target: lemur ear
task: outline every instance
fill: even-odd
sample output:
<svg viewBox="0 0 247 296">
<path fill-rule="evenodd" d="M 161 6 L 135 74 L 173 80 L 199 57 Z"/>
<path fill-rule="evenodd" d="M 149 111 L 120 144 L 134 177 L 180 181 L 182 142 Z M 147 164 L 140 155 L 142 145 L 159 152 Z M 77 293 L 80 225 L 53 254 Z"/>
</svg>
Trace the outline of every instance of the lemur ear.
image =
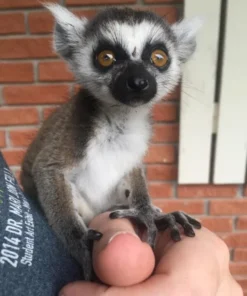
<svg viewBox="0 0 247 296">
<path fill-rule="evenodd" d="M 199 30 L 202 26 L 204 22 L 203 18 L 196 17 L 190 20 L 183 20 L 172 25 L 172 30 L 174 33 L 176 37 L 177 45 L 177 49 L 180 61 L 182 62 L 186 62 L 188 60 L 195 50 L 196 46 L 196 36 Z"/>
<path fill-rule="evenodd" d="M 86 25 L 88 21 L 86 18 L 79 18 L 72 13 L 68 10 L 59 5 L 55 4 L 45 4 L 44 6 L 52 13 L 56 21 L 54 31 L 54 48 L 57 53 L 61 55 L 64 59 L 69 60 L 71 57 L 75 48 L 82 43 L 83 38 L 82 34 Z"/>
</svg>

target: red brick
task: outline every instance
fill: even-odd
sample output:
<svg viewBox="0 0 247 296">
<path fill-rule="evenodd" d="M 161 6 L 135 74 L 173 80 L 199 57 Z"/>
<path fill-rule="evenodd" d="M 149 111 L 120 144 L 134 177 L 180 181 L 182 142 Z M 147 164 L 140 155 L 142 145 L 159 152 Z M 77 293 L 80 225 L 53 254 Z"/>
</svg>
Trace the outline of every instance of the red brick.
<svg viewBox="0 0 247 296">
<path fill-rule="evenodd" d="M 5 132 L 4 131 L 0 131 L 0 148 L 1 148 L 5 147 L 6 143 Z"/>
<path fill-rule="evenodd" d="M 52 32 L 54 23 L 54 17 L 47 11 L 39 11 L 37 12 L 30 12 L 28 16 L 28 21 L 29 29 L 31 33 L 48 33 Z"/>
<path fill-rule="evenodd" d="M 14 165 L 20 165 L 22 161 L 25 154 L 25 150 L 23 149 L 17 149 L 15 150 L 3 150 L 1 151 L 6 161 L 9 166 Z"/>
<path fill-rule="evenodd" d="M 155 201 L 154 199 L 154 204 L 162 209 L 164 212 L 183 211 L 189 214 L 203 214 L 204 212 L 204 203 L 203 201 L 199 201 L 191 200 L 192 201 L 186 200 L 186 201 L 166 199 L 162 200 L 156 199 Z"/>
<path fill-rule="evenodd" d="M 9 132 L 9 136 L 11 145 L 14 147 L 25 147 L 29 145 L 35 137 L 37 133 L 37 129 L 33 129 L 33 128 L 31 129 L 21 129 L 10 131 Z"/>
<path fill-rule="evenodd" d="M 32 85 L 26 86 L 8 86 L 4 87 L 3 91 L 4 99 L 7 104 L 49 104 L 62 103 L 68 101 L 69 91 L 68 86 L 64 85 Z"/>
<path fill-rule="evenodd" d="M 242 230 L 247 230 L 247 216 L 243 217 L 238 217 L 237 222 L 237 226 L 236 224 L 237 229 Z"/>
<path fill-rule="evenodd" d="M 242 232 L 240 233 L 232 233 L 222 236 L 222 238 L 228 246 L 230 248 L 242 248 L 247 246 L 247 231 L 246 233 L 242 233 Z"/>
<path fill-rule="evenodd" d="M 209 229 L 214 232 L 228 232 L 232 231 L 233 227 L 233 222 L 232 218 L 218 217 L 200 217 L 200 219 L 199 219 L 202 223 L 203 226 Z"/>
<path fill-rule="evenodd" d="M 218 197 L 226 198 L 235 197 L 237 194 L 238 186 L 232 185 L 182 185 L 178 187 L 178 197 L 183 198 L 204 198 L 202 197 L 211 198 L 220 198 Z"/>
<path fill-rule="evenodd" d="M 35 7 L 42 7 L 42 3 L 41 1 L 33 0 L 0 0 L 0 8 L 18 8 Z M 49 0 L 49 2 L 55 2 L 53 3 L 61 2 L 58 0 Z"/>
<path fill-rule="evenodd" d="M 152 142 L 156 143 L 159 142 L 176 142 L 178 141 L 179 133 L 179 129 L 178 124 L 172 124 L 166 125 L 162 124 L 154 124 L 153 127 L 153 133 Z"/>
<path fill-rule="evenodd" d="M 1 14 L 0 19 L 0 34 L 12 34 L 25 33 L 25 27 L 24 18 L 24 14 L 22 13 L 8 13 L 4 14 Z"/>
<path fill-rule="evenodd" d="M 149 6 L 141 6 L 143 7 L 138 7 L 139 9 L 144 10 L 152 11 L 163 18 L 170 23 L 174 23 L 178 18 L 178 11 L 176 7 L 170 7 L 158 6 L 160 7 L 154 6 L 155 7 Z M 177 100 L 177 97 L 176 98 Z"/>
<path fill-rule="evenodd" d="M 236 248 L 234 251 L 234 261 L 247 261 L 247 248 Z"/>
<path fill-rule="evenodd" d="M 10 59 L 29 58 L 33 58 L 52 57 L 56 56 L 52 49 L 52 45 L 51 38 L 49 37 L 43 37 L 41 38 L 21 38 L 5 39 L 1 40 L 0 53 L 0 59 Z"/>
<path fill-rule="evenodd" d="M 25 108 L 21 107 L 15 108 L 1 107 L 0 110 L 0 126 L 19 125 L 37 124 L 39 121 L 39 117 L 38 112 L 36 108 Z"/>
<path fill-rule="evenodd" d="M 145 3 L 175 3 L 173 2 L 177 3 L 181 3 L 184 1 L 182 0 L 144 0 Z"/>
<path fill-rule="evenodd" d="M 29 26 L 31 34 L 32 33 L 48 33 L 52 31 L 53 30 L 54 20 L 53 16 L 48 12 L 46 11 L 40 11 L 36 12 L 32 12 L 29 14 L 28 21 Z M 137 9 L 146 10 L 150 10 L 154 12 L 163 17 L 163 16 L 167 16 L 167 20 L 170 22 L 174 22 L 177 18 L 178 14 L 177 9 L 174 7 L 147 7 L 140 6 L 142 7 L 137 7 Z M 93 17 L 97 14 L 98 10 L 97 9 L 91 10 L 93 9 L 85 9 L 83 10 L 72 10 L 72 12 L 76 15 L 80 17 L 85 17 L 89 19 Z M 111 0 L 109 1 L 113 1 L 115 0 Z M 130 1 L 132 0 L 128 0 L 126 1 Z M 90 3 L 91 5 L 91 0 Z"/>
<path fill-rule="evenodd" d="M 148 152 L 144 158 L 144 162 L 147 163 L 173 163 L 175 160 L 175 147 L 172 145 L 150 145 Z"/>
<path fill-rule="evenodd" d="M 47 119 L 55 110 L 57 110 L 58 107 L 47 107 L 43 109 L 43 119 Z"/>
<path fill-rule="evenodd" d="M 247 275 L 247 263 L 243 262 L 244 263 L 236 262 L 230 262 L 230 271 L 232 275 Z"/>
<path fill-rule="evenodd" d="M 245 278 L 240 277 L 242 278 L 236 278 L 235 276 L 235 278 L 240 285 L 244 291 L 247 290 L 247 279 Z M 247 291 L 246 292 L 247 294 Z"/>
<path fill-rule="evenodd" d="M 153 3 L 151 4 L 160 3 L 167 3 L 165 4 L 174 3 L 181 3 L 185 0 L 144 0 L 144 3 Z"/>
<path fill-rule="evenodd" d="M 74 77 L 70 70 L 69 72 L 68 66 L 63 62 L 61 61 L 57 61 L 55 62 L 40 62 L 38 67 L 39 79 L 41 81 L 70 81 L 74 80 Z"/>
<path fill-rule="evenodd" d="M 247 214 L 247 200 L 223 200 L 221 201 L 217 200 L 218 201 L 214 200 L 215 201 L 210 201 L 210 214 L 215 215 L 236 215 Z"/>
<path fill-rule="evenodd" d="M 48 33 L 52 32 L 54 23 L 54 18 L 49 12 L 45 11 L 40 11 L 36 12 L 31 12 L 28 17 L 28 22 L 31 34 L 32 33 Z M 97 10 L 90 10 L 86 9 L 84 10 L 72 10 L 72 12 L 76 15 L 80 17 L 92 18 L 96 14 Z"/>
<path fill-rule="evenodd" d="M 147 165 L 146 167 L 146 171 L 147 179 L 150 180 L 158 180 L 171 181 L 175 181 L 177 178 L 177 166 L 175 165 Z"/>
<path fill-rule="evenodd" d="M 176 121 L 178 116 L 178 106 L 174 104 L 168 103 L 161 103 L 155 105 L 153 111 L 153 117 L 154 121 L 165 121 L 169 122 L 172 121 Z"/>
<path fill-rule="evenodd" d="M 35 79 L 33 79 L 34 74 L 33 69 L 33 65 L 30 63 L 0 63 L 0 74 L 1 72 L 0 78 L 0 82 L 31 82 Z"/>
<path fill-rule="evenodd" d="M 171 23 L 177 20 L 178 16 L 178 11 L 176 7 L 155 6 L 138 6 L 136 7 L 132 7 L 133 9 L 140 10 L 144 10 L 152 11 L 158 15 L 159 15 L 162 17 L 166 17 L 167 21 Z M 93 17 L 97 14 L 99 10 L 95 9 L 97 10 L 72 10 L 73 13 L 80 17 L 92 18 Z M 115 1 L 113 0 L 108 0 L 111 1 Z M 121 2 L 123 1 L 119 0 L 117 1 L 121 1 Z M 128 0 L 126 1 L 130 1 L 132 0 Z M 135 0 L 132 1 L 135 2 Z"/>
<path fill-rule="evenodd" d="M 168 198 L 172 196 L 173 194 L 173 186 L 172 184 L 162 183 L 149 183 L 148 188 L 150 195 L 153 198 Z"/>
<path fill-rule="evenodd" d="M 66 0 L 66 4 L 69 5 L 94 5 L 111 4 L 123 4 L 134 3 L 137 1 L 135 0 L 103 0 L 105 1 L 99 0 Z"/>
<path fill-rule="evenodd" d="M 79 17 L 85 17 L 89 19 L 93 18 L 100 10 L 98 9 L 93 9 L 93 10 L 91 9 L 87 10 L 89 9 L 85 9 L 81 10 L 72 10 L 73 13 Z"/>
</svg>

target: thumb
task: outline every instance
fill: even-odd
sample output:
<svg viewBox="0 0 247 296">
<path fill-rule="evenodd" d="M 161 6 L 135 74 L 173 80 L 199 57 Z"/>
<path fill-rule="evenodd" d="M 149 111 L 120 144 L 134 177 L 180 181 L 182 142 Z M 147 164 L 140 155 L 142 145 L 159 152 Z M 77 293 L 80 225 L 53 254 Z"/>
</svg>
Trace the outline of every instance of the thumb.
<svg viewBox="0 0 247 296">
<path fill-rule="evenodd" d="M 148 244 L 141 241 L 139 237 L 135 233 L 133 226 L 128 219 L 117 219 L 115 220 L 109 219 L 109 213 L 103 213 L 95 218 L 91 223 L 90 227 L 103 233 L 103 237 L 94 243 L 93 256 L 93 264 L 94 270 L 100 280 L 104 283 L 113 286 L 128 286 L 136 284 L 143 281 L 149 277 L 153 271 L 155 263 L 154 253 Z"/>
</svg>

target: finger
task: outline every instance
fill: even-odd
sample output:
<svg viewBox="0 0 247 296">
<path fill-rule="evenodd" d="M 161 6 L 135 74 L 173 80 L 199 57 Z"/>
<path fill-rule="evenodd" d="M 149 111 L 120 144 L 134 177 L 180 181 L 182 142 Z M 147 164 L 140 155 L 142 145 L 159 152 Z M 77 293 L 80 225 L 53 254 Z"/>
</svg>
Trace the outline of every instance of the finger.
<svg viewBox="0 0 247 296">
<path fill-rule="evenodd" d="M 219 288 L 216 296 L 242 296 L 244 295 L 243 290 L 239 284 L 236 281 L 229 273 L 224 279 L 222 283 Z"/>
<path fill-rule="evenodd" d="M 152 295 L 161 296 L 166 295 L 181 296 L 197 295 L 206 296 L 210 295 L 225 296 L 239 296 L 243 295 L 239 286 L 233 281 L 226 280 L 226 286 L 222 285 L 222 277 L 225 278 L 225 274 L 229 273 L 228 264 L 229 266 L 229 254 L 225 244 L 211 232 L 203 228 L 202 231 L 197 233 L 196 239 L 185 237 L 178 243 L 171 242 L 169 238 L 169 233 L 161 234 L 158 244 L 167 243 L 168 247 L 163 250 L 163 256 L 161 256 L 159 264 L 154 275 L 142 283 L 125 288 L 119 287 L 108 287 L 90 283 L 77 283 L 70 285 L 64 289 L 66 296 L 82 296 L 86 295 L 99 296 L 104 294 L 110 296 L 125 296 L 133 294 L 136 296 L 147 296 Z M 218 287 L 222 287 L 221 291 Z M 191 241 L 194 247 L 192 248 Z"/>
<path fill-rule="evenodd" d="M 195 238 L 187 237 L 183 235 L 181 241 L 176 243 L 169 240 L 169 233 L 167 232 L 159 236 L 157 242 L 157 248 L 155 249 L 156 257 L 158 263 L 154 272 L 154 274 L 158 274 L 169 275 L 170 282 L 179 283 L 184 291 L 189 291 L 193 286 L 193 290 L 198 292 L 194 295 L 200 294 L 201 296 L 208 295 L 210 290 L 211 295 L 217 295 L 218 286 L 221 281 L 224 271 L 227 271 L 227 263 L 229 264 L 226 254 L 228 253 L 227 248 L 222 241 L 211 232 L 204 228 L 199 231 L 197 229 Z M 202 287 L 202 283 L 207 284 L 207 289 L 204 294 Z"/>
<path fill-rule="evenodd" d="M 98 216 L 90 223 L 90 227 L 104 234 L 99 241 L 94 241 L 93 258 L 93 266 L 96 273 L 100 280 L 108 285 L 121 286 L 129 286 L 143 281 L 150 276 L 153 271 L 155 263 L 155 259 L 152 250 L 148 244 L 141 241 L 139 237 L 137 236 L 131 223 L 128 219 L 117 219 L 115 220 L 109 219 L 109 213 L 105 213 Z"/>
<path fill-rule="evenodd" d="M 109 287 L 102 285 L 94 283 L 84 282 L 77 282 L 70 284 L 63 288 L 59 295 L 60 296 L 101 296 L 105 295 L 110 296 L 127 296 L 131 295 L 140 296 L 148 296 L 152 295 L 159 296 L 169 295 L 178 296 L 191 296 L 191 294 L 184 290 L 182 286 L 179 282 L 174 283 L 170 281 L 170 278 L 162 275 L 155 275 L 150 278 L 146 281 L 140 284 L 135 285 L 130 287 Z"/>
</svg>

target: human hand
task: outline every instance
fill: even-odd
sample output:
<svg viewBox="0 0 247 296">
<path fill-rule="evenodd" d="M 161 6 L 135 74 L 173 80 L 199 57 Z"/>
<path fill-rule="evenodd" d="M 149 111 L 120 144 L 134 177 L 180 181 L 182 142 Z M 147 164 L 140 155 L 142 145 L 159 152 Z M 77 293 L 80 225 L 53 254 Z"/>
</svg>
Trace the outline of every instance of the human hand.
<svg viewBox="0 0 247 296">
<path fill-rule="evenodd" d="M 243 296 L 243 291 L 232 277 L 229 271 L 229 253 L 226 245 L 218 237 L 208 230 L 204 228 L 196 232 L 196 237 L 192 238 L 187 237 L 183 237 L 182 241 L 175 243 L 171 241 L 168 232 L 160 233 L 158 237 L 156 247 L 154 253 L 149 246 L 138 238 L 130 221 L 126 219 L 110 220 L 108 217 L 110 213 L 105 213 L 96 217 L 89 226 L 103 233 L 102 239 L 94 244 L 93 258 L 94 266 L 97 276 L 106 284 L 101 284 L 85 282 L 76 282 L 68 285 L 62 289 L 61 295 L 66 296 L 98 296 L 102 295 L 113 296 L 125 296 L 133 294 L 137 296 L 163 296 L 167 295 L 178 296 Z"/>
</svg>

